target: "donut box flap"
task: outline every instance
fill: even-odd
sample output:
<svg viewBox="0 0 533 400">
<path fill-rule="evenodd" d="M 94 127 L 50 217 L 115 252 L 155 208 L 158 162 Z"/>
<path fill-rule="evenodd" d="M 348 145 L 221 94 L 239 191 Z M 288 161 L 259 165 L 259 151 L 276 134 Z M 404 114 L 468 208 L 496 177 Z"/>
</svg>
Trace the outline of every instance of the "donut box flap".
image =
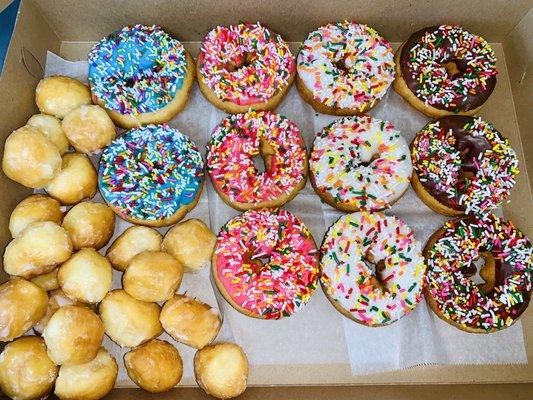
<svg viewBox="0 0 533 400">
<path fill-rule="evenodd" d="M 519 0 L 510 4 L 496 0 L 470 2 L 450 1 L 446 4 L 432 0 L 420 4 L 407 0 L 360 1 L 355 9 L 350 1 L 312 2 L 305 5 L 297 1 L 245 2 L 237 0 L 196 2 L 163 0 L 156 5 L 136 0 L 132 0 L 118 8 L 104 0 L 73 2 L 62 0 L 22 0 L 7 51 L 0 81 L 0 130 L 3 140 L 37 111 L 33 100 L 35 87 L 42 75 L 47 49 L 68 59 L 84 59 L 91 42 L 121 26 L 137 22 L 161 24 L 185 42 L 199 42 L 213 24 L 226 24 L 242 20 L 260 21 L 278 31 L 290 42 L 300 42 L 307 33 L 323 23 L 345 18 L 367 23 L 392 42 L 400 42 L 417 29 L 442 22 L 458 23 L 486 37 L 505 53 L 497 84 L 505 86 L 512 97 L 499 96 L 491 99 L 483 112 L 507 135 L 520 156 L 521 172 L 512 194 L 511 203 L 504 206 L 504 214 L 533 238 L 533 206 L 529 176 L 533 176 L 533 136 L 529 134 L 533 123 L 530 99 L 533 87 L 533 79 L 529 70 L 532 61 L 533 11 L 529 10 L 532 2 Z M 359 397 L 408 398 L 446 397 L 453 393 L 456 397 L 490 398 L 515 396 L 519 398 L 532 388 L 525 383 L 533 381 L 533 364 L 522 366 L 429 366 L 400 371 L 353 377 L 344 363 L 312 366 L 285 365 L 253 367 L 250 378 L 252 386 L 242 397 L 248 399 L 300 398 L 345 399 Z M 19 200 L 31 193 L 0 174 L 0 238 L 3 249 L 10 239 L 7 224 L 10 212 Z M 178 398 L 201 399 L 206 397 L 198 388 L 180 388 L 158 396 L 162 399 Z M 529 308 L 523 320 L 528 358 L 533 359 L 533 309 Z M 117 388 L 107 398 L 145 399 L 149 397 L 143 390 L 132 388 Z M 299 387 L 269 387 L 296 381 Z M 11 0 L 0 0 L 0 11 L 11 4 Z M 468 383 L 483 383 L 472 388 Z M 4 273 L 0 281 L 8 279 Z M 502 385 L 485 385 L 496 382 Z M 198 46 L 190 43 L 189 48 Z"/>
</svg>

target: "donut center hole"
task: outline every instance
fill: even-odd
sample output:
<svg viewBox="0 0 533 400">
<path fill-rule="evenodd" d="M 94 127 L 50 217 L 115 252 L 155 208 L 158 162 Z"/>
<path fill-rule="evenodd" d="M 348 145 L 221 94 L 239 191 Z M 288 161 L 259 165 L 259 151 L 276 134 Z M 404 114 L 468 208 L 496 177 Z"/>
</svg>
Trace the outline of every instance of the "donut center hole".
<svg viewBox="0 0 533 400">
<path fill-rule="evenodd" d="M 272 158 L 275 154 L 275 149 L 265 138 L 261 136 L 259 140 L 259 154 L 255 155 L 253 159 L 254 166 L 258 172 L 258 173 L 262 173 L 269 170 L 271 167 L 272 162 Z"/>
<path fill-rule="evenodd" d="M 370 279 L 370 283 L 376 288 L 384 292 L 386 290 L 386 286 L 382 279 L 382 272 L 385 268 L 384 260 L 376 260 L 374 256 L 369 252 L 364 256 L 363 261 L 372 273 Z"/>
<path fill-rule="evenodd" d="M 257 54 L 256 54 L 252 52 L 244 52 L 242 56 L 242 57 L 235 61 L 227 63 L 224 67 L 230 72 L 234 72 L 239 70 L 240 69 L 245 68 L 253 64 L 257 59 Z"/>
<path fill-rule="evenodd" d="M 376 152 L 375 154 L 372 154 L 370 158 L 368 160 L 360 162 L 360 166 L 368 167 L 373 162 L 380 157 L 379 156 Z"/>
<path fill-rule="evenodd" d="M 334 62 L 334 66 L 340 71 L 343 73 L 347 73 L 350 69 L 346 64 L 346 62 L 345 58 L 340 58 L 340 59 Z"/>
<path fill-rule="evenodd" d="M 494 258 L 490 252 L 481 252 L 476 258 L 472 260 L 470 266 L 463 269 L 463 274 L 478 286 L 479 290 L 484 294 L 488 294 L 493 290 L 496 283 L 496 271 Z"/>
<path fill-rule="evenodd" d="M 460 74 L 460 72 L 458 68 L 456 63 L 452 61 L 450 61 L 444 64 L 444 68 L 446 69 L 448 75 L 452 78 L 456 75 Z"/>
<path fill-rule="evenodd" d="M 265 266 L 269 264 L 270 260 L 270 257 L 266 256 L 258 256 L 260 257 L 255 256 L 251 253 L 247 256 L 248 260 L 248 261 L 251 265 L 254 272 L 255 273 L 259 273 Z"/>
</svg>

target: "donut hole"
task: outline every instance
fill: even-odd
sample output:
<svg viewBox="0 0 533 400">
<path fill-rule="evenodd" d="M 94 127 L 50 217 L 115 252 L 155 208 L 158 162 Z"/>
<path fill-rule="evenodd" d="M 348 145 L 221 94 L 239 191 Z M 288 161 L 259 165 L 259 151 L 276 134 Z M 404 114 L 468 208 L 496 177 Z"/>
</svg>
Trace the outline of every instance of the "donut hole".
<svg viewBox="0 0 533 400">
<path fill-rule="evenodd" d="M 225 69 L 229 72 L 234 72 L 248 67 L 252 65 L 258 58 L 256 53 L 252 52 L 244 52 L 239 59 L 232 62 L 229 62 L 224 65 Z"/>
<path fill-rule="evenodd" d="M 271 167 L 272 158 L 275 154 L 275 150 L 273 146 L 264 137 L 260 137 L 259 142 L 259 153 L 252 158 L 255 167 L 258 173 L 262 173 L 268 171 Z"/>
<path fill-rule="evenodd" d="M 257 274 L 264 268 L 268 265 L 270 261 L 270 257 L 266 256 L 260 256 L 258 257 L 253 255 L 253 253 L 249 253 L 245 258 L 251 264 L 253 272 Z"/>
<path fill-rule="evenodd" d="M 460 74 L 460 70 L 459 70 L 456 62 L 452 61 L 449 61 L 445 63 L 444 66 L 449 77 L 453 79 L 456 76 Z"/>
<path fill-rule="evenodd" d="M 342 73 L 347 73 L 351 70 L 350 69 L 346 64 L 346 60 L 345 58 L 341 58 L 333 62 L 334 66 Z"/>
<path fill-rule="evenodd" d="M 464 276 L 470 279 L 473 283 L 477 285 L 480 291 L 484 294 L 490 294 L 496 285 L 496 272 L 494 255 L 487 251 L 483 251 L 475 258 L 471 262 L 469 266 L 464 268 L 462 272 Z"/>
<path fill-rule="evenodd" d="M 372 164 L 375 160 L 379 158 L 379 155 L 376 153 L 375 153 L 371 155 L 371 157 L 367 160 L 361 160 L 360 165 L 361 166 L 367 167 Z"/>
<path fill-rule="evenodd" d="M 363 257 L 363 261 L 367 267 L 372 273 L 370 279 L 370 283 L 376 288 L 382 291 L 386 291 L 386 286 L 382 280 L 382 273 L 385 268 L 384 260 L 376 260 L 374 256 L 369 252 Z"/>
</svg>

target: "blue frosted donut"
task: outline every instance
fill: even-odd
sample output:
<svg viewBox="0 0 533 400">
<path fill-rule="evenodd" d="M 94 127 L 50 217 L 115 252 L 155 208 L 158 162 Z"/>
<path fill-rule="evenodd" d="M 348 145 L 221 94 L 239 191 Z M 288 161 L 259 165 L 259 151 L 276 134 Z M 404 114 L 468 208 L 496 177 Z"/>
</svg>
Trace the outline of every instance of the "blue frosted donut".
<svg viewBox="0 0 533 400">
<path fill-rule="evenodd" d="M 108 110 L 115 123 L 124 127 L 132 127 L 152 123 L 160 123 L 169 121 L 185 104 L 194 74 L 194 63 L 180 42 L 169 35 L 157 26 L 134 25 L 125 27 L 104 38 L 94 45 L 88 55 L 89 69 L 89 82 L 94 101 Z"/>
<path fill-rule="evenodd" d="M 136 129 L 133 129 L 116 139 L 103 151 L 99 166 L 99 190 L 104 199 L 117 215 L 130 222 L 150 226 L 164 226 L 172 224 L 183 218 L 188 211 L 195 207 L 201 193 L 204 176 L 204 165 L 201 154 L 195 144 L 185 135 L 167 125 L 150 125 Z"/>
</svg>

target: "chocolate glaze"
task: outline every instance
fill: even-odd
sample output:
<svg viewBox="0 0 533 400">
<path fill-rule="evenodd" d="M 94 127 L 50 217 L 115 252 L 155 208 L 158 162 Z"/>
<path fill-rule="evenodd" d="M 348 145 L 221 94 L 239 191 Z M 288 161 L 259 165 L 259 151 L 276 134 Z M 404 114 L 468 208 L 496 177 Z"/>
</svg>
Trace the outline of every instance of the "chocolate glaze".
<svg viewBox="0 0 533 400">
<path fill-rule="evenodd" d="M 478 253 L 486 252 L 490 252 L 494 258 L 495 268 L 495 282 L 494 289 L 484 295 L 488 296 L 497 296 L 498 293 L 494 290 L 499 286 L 504 285 L 507 279 L 511 277 L 515 272 L 516 266 L 504 261 L 504 257 L 499 256 L 503 250 L 501 246 L 501 242 L 495 243 L 493 242 L 493 246 L 491 249 L 483 248 L 478 248 Z M 531 296 L 531 291 L 527 291 L 526 287 L 522 287 L 521 291 L 523 295 L 524 301 L 516 304 L 510 307 L 512 313 L 511 317 L 515 319 L 523 313 L 529 304 Z M 469 272 L 473 266 L 475 274 L 475 267 L 472 262 L 470 268 L 466 266 L 461 269 L 461 271 L 465 276 L 469 276 Z M 474 217 L 469 217 L 464 220 L 469 224 L 478 223 Z M 506 316 L 502 316 L 504 320 Z"/>
<path fill-rule="evenodd" d="M 496 76 L 494 75 L 486 79 L 486 86 L 485 90 L 480 86 L 472 93 L 468 92 L 468 95 L 459 100 L 458 104 L 453 106 L 448 104 L 437 104 L 431 106 L 438 109 L 457 113 L 462 111 L 466 111 L 474 109 L 482 105 L 490 96 L 496 84 Z M 412 34 L 408 40 L 403 45 L 400 56 L 400 65 L 402 77 L 411 91 L 416 97 L 419 84 L 418 80 L 412 77 L 412 71 L 409 65 L 410 55 L 410 51 L 418 42 L 424 34 L 437 30 L 439 26 L 435 26 L 422 29 Z M 456 64 L 460 74 L 465 72 L 467 67 L 466 61 L 454 58 L 451 49 L 450 51 L 451 44 L 448 39 L 444 39 L 441 44 L 445 51 L 448 58 L 442 61 L 442 65 L 452 61 Z"/>
<path fill-rule="evenodd" d="M 456 150 L 460 152 L 462 164 L 460 178 L 457 184 L 458 194 L 453 197 L 449 197 L 449 194 L 439 189 L 435 181 L 425 181 L 421 183 L 428 192 L 441 203 L 456 210 L 465 210 L 466 206 L 459 203 L 460 196 L 464 193 L 465 185 L 465 177 L 476 174 L 477 170 L 474 164 L 473 160 L 478 158 L 479 154 L 487 150 L 491 149 L 492 146 L 484 136 L 474 136 L 468 131 L 464 129 L 465 125 L 473 122 L 476 118 L 464 116 L 448 116 L 429 123 L 438 122 L 441 130 L 447 131 L 451 130 L 452 134 L 456 141 L 455 146 Z"/>
</svg>

